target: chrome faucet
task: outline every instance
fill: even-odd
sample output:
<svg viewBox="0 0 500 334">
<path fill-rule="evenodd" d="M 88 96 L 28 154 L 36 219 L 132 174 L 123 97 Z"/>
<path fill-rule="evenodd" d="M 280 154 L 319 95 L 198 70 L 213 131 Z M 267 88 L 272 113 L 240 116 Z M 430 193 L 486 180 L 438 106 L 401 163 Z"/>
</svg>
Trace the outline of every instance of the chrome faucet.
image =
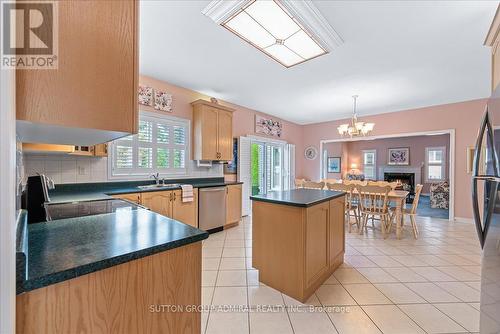
<svg viewBox="0 0 500 334">
<path fill-rule="evenodd" d="M 157 185 L 161 184 L 160 183 L 160 180 L 159 173 L 154 174 L 150 175 L 150 178 L 154 178 Z"/>
</svg>

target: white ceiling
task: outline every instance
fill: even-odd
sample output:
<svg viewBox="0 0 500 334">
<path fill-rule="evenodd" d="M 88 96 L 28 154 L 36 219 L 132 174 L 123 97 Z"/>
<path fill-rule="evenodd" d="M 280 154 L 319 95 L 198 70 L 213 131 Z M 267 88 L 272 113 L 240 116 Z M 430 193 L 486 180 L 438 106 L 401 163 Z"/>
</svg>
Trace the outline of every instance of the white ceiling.
<svg viewBox="0 0 500 334">
<path fill-rule="evenodd" d="M 358 111 L 360 115 L 374 114 L 488 97 L 490 92 L 490 49 L 482 45 L 497 6 L 498 1 L 413 1 L 312 1 L 343 39 L 345 43 L 332 53 L 287 69 L 212 21 L 200 12 L 210 1 L 142 1 L 140 7 L 140 73 L 301 124 L 306 124 L 350 117 L 352 106 L 351 94 L 359 94 Z"/>
</svg>

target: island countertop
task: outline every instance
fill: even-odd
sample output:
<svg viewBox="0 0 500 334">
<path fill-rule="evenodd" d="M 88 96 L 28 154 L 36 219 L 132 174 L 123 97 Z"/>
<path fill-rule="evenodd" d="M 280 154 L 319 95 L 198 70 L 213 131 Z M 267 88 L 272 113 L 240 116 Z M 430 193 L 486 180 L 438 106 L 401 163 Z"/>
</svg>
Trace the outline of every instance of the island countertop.
<svg viewBox="0 0 500 334">
<path fill-rule="evenodd" d="M 17 293 L 25 292 L 74 278 L 113 266 L 206 239 L 209 233 L 144 209 L 139 209 L 99 215 L 65 219 L 32 224 L 28 225 L 28 239 L 27 270 L 25 279 L 17 289 Z"/>
<path fill-rule="evenodd" d="M 251 201 L 252 200 L 299 207 L 308 207 L 340 197 L 345 196 L 344 192 L 314 189 L 294 189 L 292 190 L 271 192 L 267 194 L 250 196 Z"/>
</svg>

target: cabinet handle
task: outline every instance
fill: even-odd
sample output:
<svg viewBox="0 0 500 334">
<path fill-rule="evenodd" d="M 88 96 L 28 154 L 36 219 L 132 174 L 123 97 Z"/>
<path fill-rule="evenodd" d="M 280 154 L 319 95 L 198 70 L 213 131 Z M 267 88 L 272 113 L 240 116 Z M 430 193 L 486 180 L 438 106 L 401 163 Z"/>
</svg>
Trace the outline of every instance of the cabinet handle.
<svg viewBox="0 0 500 334">
<path fill-rule="evenodd" d="M 173 200 L 176 201 L 176 194 L 174 191 L 173 196 Z"/>
</svg>

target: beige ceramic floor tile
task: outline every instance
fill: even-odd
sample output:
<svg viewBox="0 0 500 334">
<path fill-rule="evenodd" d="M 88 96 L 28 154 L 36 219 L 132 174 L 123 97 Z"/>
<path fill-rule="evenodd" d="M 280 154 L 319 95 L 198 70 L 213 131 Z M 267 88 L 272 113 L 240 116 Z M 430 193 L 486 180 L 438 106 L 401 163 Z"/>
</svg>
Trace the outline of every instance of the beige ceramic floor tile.
<svg viewBox="0 0 500 334">
<path fill-rule="evenodd" d="M 222 253 L 222 257 L 240 258 L 244 258 L 245 256 L 245 248 L 224 248 Z"/>
<path fill-rule="evenodd" d="M 282 294 L 283 299 L 286 306 L 300 307 L 321 306 L 321 304 L 315 292 L 307 301 L 303 303 L 285 294 Z"/>
<path fill-rule="evenodd" d="M 347 305 L 356 305 L 355 301 L 346 290 L 342 285 L 323 285 L 315 292 L 322 305 L 334 306 Z"/>
<path fill-rule="evenodd" d="M 219 270 L 242 270 L 246 269 L 246 263 L 245 258 L 240 258 L 223 257 L 220 261 L 220 266 Z"/>
<path fill-rule="evenodd" d="M 213 287 L 202 287 L 202 297 L 201 299 L 202 305 L 211 305 L 213 294 L 215 288 Z"/>
<path fill-rule="evenodd" d="M 246 275 L 246 270 L 235 270 L 233 271 L 219 271 L 217 279 L 216 286 L 241 286 L 245 287 L 247 286 Z"/>
<path fill-rule="evenodd" d="M 428 265 L 424 262 L 410 255 L 395 255 L 390 257 L 405 266 L 411 267 L 415 266 L 426 266 Z"/>
<path fill-rule="evenodd" d="M 369 283 L 369 281 L 361 274 L 355 269 L 337 269 L 333 274 L 336 279 L 341 283 Z"/>
<path fill-rule="evenodd" d="M 248 305 L 247 298 L 247 287 L 216 287 L 214 291 L 213 299 L 212 301 L 212 305 L 216 305 L 220 306 L 225 305 Z"/>
<path fill-rule="evenodd" d="M 423 333 L 425 332 L 395 305 L 376 305 L 372 306 L 362 306 L 363 309 L 377 326 L 384 334 Z"/>
<path fill-rule="evenodd" d="M 454 278 L 454 280 L 465 281 L 480 281 L 481 277 L 478 275 L 466 270 L 461 267 L 457 266 L 452 266 L 454 267 L 437 267 L 439 270 Z"/>
<path fill-rule="evenodd" d="M 202 287 L 215 286 L 216 281 L 217 277 L 218 271 L 202 271 Z"/>
<path fill-rule="evenodd" d="M 389 269 L 387 268 L 358 268 L 358 271 L 364 276 L 372 283 L 379 283 L 398 282 L 398 280 L 394 277 L 389 274 L 385 269 Z"/>
<path fill-rule="evenodd" d="M 274 334 L 278 333 L 289 334 L 293 334 L 292 327 L 290 321 L 286 312 L 250 312 L 250 334 Z"/>
<path fill-rule="evenodd" d="M 456 279 L 449 275 L 433 267 L 415 267 L 411 269 L 413 270 L 418 274 L 422 276 L 428 280 L 433 282 L 442 281 L 456 281 Z"/>
<path fill-rule="evenodd" d="M 248 313 L 228 312 L 210 312 L 207 325 L 206 334 L 249 334 L 249 326 Z"/>
<path fill-rule="evenodd" d="M 449 304 L 436 304 L 435 306 L 466 329 L 472 332 L 479 332 L 479 319 L 480 315 L 479 311 L 470 305 L 463 303 L 453 303 Z"/>
<path fill-rule="evenodd" d="M 462 333 L 466 330 L 458 324 L 432 305 L 430 304 L 414 304 L 412 305 L 398 305 L 402 310 L 423 329 L 429 334 L 440 333 Z"/>
<path fill-rule="evenodd" d="M 421 297 L 413 291 L 401 283 L 385 283 L 381 284 L 375 284 L 375 287 L 378 289 L 395 304 L 425 303 L 427 302 Z"/>
<path fill-rule="evenodd" d="M 480 292 L 477 290 L 462 282 L 436 282 L 435 284 L 453 295 L 461 300 L 465 302 L 480 302 Z"/>
<path fill-rule="evenodd" d="M 410 268 L 404 267 L 400 267 L 402 268 L 385 268 L 384 270 L 401 282 L 427 282 L 427 279 L 418 274 Z"/>
<path fill-rule="evenodd" d="M 378 266 L 383 267 L 401 267 L 404 265 L 387 255 L 376 255 L 374 256 L 367 256 L 370 260 L 378 265 Z"/>
<path fill-rule="evenodd" d="M 253 270 L 247 270 L 247 282 L 248 286 L 256 286 L 260 285 L 260 283 L 258 279 L 258 270 Z"/>
<path fill-rule="evenodd" d="M 295 334 L 329 334 L 338 333 L 335 329 L 326 312 L 320 311 L 310 312 L 308 308 L 303 308 L 305 309 L 300 309 L 300 312 L 296 310 L 293 312 L 289 310 L 288 314 Z"/>
<path fill-rule="evenodd" d="M 375 263 L 368 259 L 366 256 L 361 255 L 359 256 L 346 256 L 345 255 L 344 260 L 353 267 L 357 268 L 358 267 L 378 267 Z"/>
<path fill-rule="evenodd" d="M 222 252 L 223 248 L 203 248 L 202 251 L 202 257 L 206 258 L 215 257 L 221 257 Z"/>
<path fill-rule="evenodd" d="M 366 314 L 359 306 L 347 306 L 339 310 L 334 309 L 327 312 L 330 318 L 334 324 L 337 330 L 341 334 L 377 334 L 381 333 L 380 331 L 372 321 Z"/>
<path fill-rule="evenodd" d="M 434 284 L 429 282 L 430 283 L 405 283 L 405 285 L 415 292 L 430 303 L 440 303 L 455 302 L 459 302 L 459 299 L 449 293 L 443 289 Z"/>
<path fill-rule="evenodd" d="M 219 270 L 220 258 L 202 258 L 202 270 Z"/>
<path fill-rule="evenodd" d="M 284 303 L 281 292 L 274 289 L 266 286 L 261 285 L 259 286 L 254 286 L 248 287 L 248 293 L 249 305 L 253 307 L 261 305 L 280 305 L 284 306 Z"/>
<path fill-rule="evenodd" d="M 377 288 L 371 284 L 345 284 L 344 287 L 355 300 L 359 305 L 364 305 L 387 304 L 391 304 L 391 301 L 381 292 Z"/>
</svg>

